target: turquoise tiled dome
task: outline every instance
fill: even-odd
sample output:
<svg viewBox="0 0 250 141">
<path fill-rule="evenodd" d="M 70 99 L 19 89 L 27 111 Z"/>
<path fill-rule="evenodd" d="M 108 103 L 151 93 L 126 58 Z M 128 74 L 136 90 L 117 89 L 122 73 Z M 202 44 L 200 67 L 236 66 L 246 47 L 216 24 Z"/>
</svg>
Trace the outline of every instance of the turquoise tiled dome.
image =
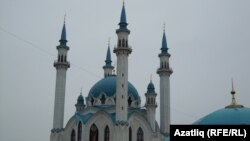
<svg viewBox="0 0 250 141">
<path fill-rule="evenodd" d="M 109 97 L 114 97 L 116 92 L 116 77 L 114 74 L 113 76 L 109 76 L 104 78 L 99 81 L 91 88 L 89 92 L 88 97 L 92 97 L 97 98 L 101 95 L 100 94 L 104 93 Z M 129 81 L 128 83 L 128 96 L 132 97 L 135 100 L 140 100 L 140 98 L 136 89 Z"/>
<path fill-rule="evenodd" d="M 215 124 L 226 125 L 230 124 L 234 125 L 245 124 L 250 125 L 250 108 L 244 107 L 237 107 L 235 108 L 228 108 L 220 109 L 216 111 L 211 113 L 195 122 L 194 124 L 204 125 L 211 124 Z"/>
</svg>

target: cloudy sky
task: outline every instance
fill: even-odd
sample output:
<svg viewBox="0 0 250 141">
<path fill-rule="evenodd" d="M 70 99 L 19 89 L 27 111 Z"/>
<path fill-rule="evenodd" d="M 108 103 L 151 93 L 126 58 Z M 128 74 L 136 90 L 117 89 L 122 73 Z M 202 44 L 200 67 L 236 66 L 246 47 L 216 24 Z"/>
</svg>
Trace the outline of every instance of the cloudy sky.
<svg viewBox="0 0 250 141">
<path fill-rule="evenodd" d="M 68 43 L 70 47 L 68 56 L 71 66 L 67 73 L 66 101 L 65 106 L 65 124 L 75 111 L 74 105 L 82 87 L 84 96 L 87 96 L 90 89 L 95 83 L 103 77 L 103 67 L 106 54 L 108 38 L 111 38 L 111 49 L 115 46 L 117 38 L 115 32 L 118 25 L 122 4 L 121 0 L 24 0 L 0 0 L 0 123 L 0 141 L 28 141 L 32 140 L 41 141 L 49 140 L 50 131 L 52 127 L 56 71 L 53 64 L 57 54 L 56 46 L 60 37 L 65 12 Z M 125 0 L 128 27 L 131 31 L 129 42 L 133 49 L 132 53 L 129 57 L 129 80 L 137 89 L 141 97 L 143 106 L 145 102 L 144 95 L 152 73 L 157 93 L 159 93 L 159 78 L 156 72 L 159 65 L 158 55 L 160 51 L 164 21 L 166 24 L 166 32 L 169 50 L 171 54 L 170 64 L 174 72 L 171 76 L 171 123 L 176 124 L 190 124 L 209 113 L 224 107 L 230 103 L 231 78 L 234 79 L 238 103 L 250 108 L 250 74 L 250 15 L 250 0 L 159 0 L 155 1 L 149 0 Z M 112 57 L 114 64 L 117 57 L 113 53 Z M 159 121 L 159 107 L 156 114 Z"/>
</svg>

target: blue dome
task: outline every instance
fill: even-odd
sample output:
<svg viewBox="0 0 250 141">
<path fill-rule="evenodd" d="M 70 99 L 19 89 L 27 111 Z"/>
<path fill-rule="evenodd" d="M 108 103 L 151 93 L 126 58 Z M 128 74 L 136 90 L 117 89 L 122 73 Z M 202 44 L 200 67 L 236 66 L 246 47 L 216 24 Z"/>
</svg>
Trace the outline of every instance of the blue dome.
<svg viewBox="0 0 250 141">
<path fill-rule="evenodd" d="M 243 107 L 241 108 L 228 108 L 220 109 L 216 111 L 211 113 L 195 122 L 194 124 L 204 125 L 211 124 L 226 124 L 224 125 L 232 124 L 237 125 L 241 124 L 245 124 L 250 125 L 250 108 Z"/>
<path fill-rule="evenodd" d="M 79 95 L 77 100 L 77 104 L 82 105 L 84 105 L 84 99 L 82 95 Z"/>
<path fill-rule="evenodd" d="M 116 76 L 112 75 L 114 76 L 109 76 L 104 78 L 99 81 L 91 88 L 89 92 L 88 97 L 92 97 L 97 98 L 101 95 L 100 94 L 104 93 L 109 97 L 113 97 L 116 93 Z M 136 89 L 129 81 L 128 83 L 128 96 L 130 96 L 135 100 L 139 100 L 140 98 Z"/>
</svg>

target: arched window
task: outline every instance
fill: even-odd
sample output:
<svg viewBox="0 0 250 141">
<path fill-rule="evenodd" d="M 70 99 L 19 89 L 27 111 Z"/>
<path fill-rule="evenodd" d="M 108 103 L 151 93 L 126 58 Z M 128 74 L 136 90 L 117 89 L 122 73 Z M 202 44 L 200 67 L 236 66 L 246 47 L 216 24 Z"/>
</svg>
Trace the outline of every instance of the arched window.
<svg viewBox="0 0 250 141">
<path fill-rule="evenodd" d="M 75 141 L 75 130 L 73 129 L 71 133 L 71 137 L 70 141 Z"/>
<path fill-rule="evenodd" d="M 104 93 L 101 98 L 102 99 L 100 99 L 102 104 L 105 104 L 106 99 Z"/>
<path fill-rule="evenodd" d="M 119 46 L 120 48 L 121 44 L 121 40 L 119 39 L 118 47 Z"/>
<path fill-rule="evenodd" d="M 143 131 L 140 126 L 137 132 L 137 141 L 143 141 Z"/>
<path fill-rule="evenodd" d="M 133 128 L 129 127 L 129 141 L 132 141 L 132 129 Z"/>
<path fill-rule="evenodd" d="M 58 63 L 60 60 L 60 55 L 58 55 Z"/>
<path fill-rule="evenodd" d="M 93 96 L 91 99 L 91 104 L 93 107 L 94 101 Z"/>
<path fill-rule="evenodd" d="M 132 100 L 130 96 L 128 99 L 128 105 L 131 106 L 132 102 Z"/>
<path fill-rule="evenodd" d="M 98 129 L 96 125 L 94 123 L 90 128 L 89 141 L 98 141 Z"/>
<path fill-rule="evenodd" d="M 61 62 L 63 62 L 63 55 L 61 55 Z"/>
<path fill-rule="evenodd" d="M 64 57 L 64 62 L 66 62 L 66 54 Z"/>
<path fill-rule="evenodd" d="M 82 135 L 82 124 L 83 123 L 79 122 L 78 127 L 78 135 L 77 133 L 78 137 L 77 135 L 77 141 L 81 141 Z"/>
<path fill-rule="evenodd" d="M 110 139 L 110 131 L 108 126 L 105 127 L 104 136 L 104 141 L 109 141 Z"/>
<path fill-rule="evenodd" d="M 122 47 L 125 47 L 125 40 L 123 38 L 122 43 Z"/>
<path fill-rule="evenodd" d="M 126 47 L 128 47 L 128 41 L 126 39 Z"/>
</svg>

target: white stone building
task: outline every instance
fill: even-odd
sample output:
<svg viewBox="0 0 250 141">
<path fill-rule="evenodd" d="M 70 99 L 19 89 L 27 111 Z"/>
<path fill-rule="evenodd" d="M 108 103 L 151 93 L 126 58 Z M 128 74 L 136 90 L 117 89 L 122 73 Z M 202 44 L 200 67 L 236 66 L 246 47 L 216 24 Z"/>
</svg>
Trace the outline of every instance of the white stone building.
<svg viewBox="0 0 250 141">
<path fill-rule="evenodd" d="M 66 77 L 66 70 L 70 67 L 70 63 L 67 60 L 67 53 L 69 48 L 66 44 L 67 44 L 65 23 L 64 23 L 59 46 L 57 46 L 58 54 L 58 58 L 53 65 L 57 69 L 56 80 L 53 127 L 52 129 L 50 139 L 52 141 L 164 141 L 169 132 L 170 120 L 170 85 L 169 78 L 172 73 L 169 63 L 170 53 L 169 55 L 166 39 L 165 30 L 163 34 L 161 51 L 159 55 L 160 61 L 157 72 L 160 78 L 160 108 L 160 122 L 159 125 L 155 119 L 157 105 L 156 100 L 157 93 L 155 91 L 154 85 L 151 80 L 148 85 L 146 95 L 146 103 L 141 104 L 140 97 L 136 89 L 128 80 L 128 58 L 132 50 L 129 44 L 129 37 L 130 31 L 127 27 L 126 14 L 124 5 L 123 4 L 120 20 L 119 27 L 116 31 L 118 37 L 116 46 L 113 51 L 117 57 L 116 75 L 113 72 L 114 67 L 110 64 L 112 63 L 111 58 L 110 49 L 108 46 L 106 61 L 103 67 L 104 71 L 104 78 L 97 82 L 90 90 L 88 96 L 84 99 L 81 93 L 75 105 L 76 111 L 67 123 L 65 127 L 63 126 L 64 114 L 65 91 Z"/>
</svg>

